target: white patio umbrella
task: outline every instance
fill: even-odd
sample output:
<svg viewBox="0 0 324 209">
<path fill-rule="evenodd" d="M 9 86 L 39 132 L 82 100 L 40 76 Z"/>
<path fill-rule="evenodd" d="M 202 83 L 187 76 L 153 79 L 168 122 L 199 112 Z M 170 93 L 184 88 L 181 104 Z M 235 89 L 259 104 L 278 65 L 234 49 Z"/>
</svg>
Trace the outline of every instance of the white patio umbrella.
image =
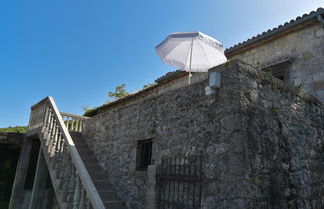
<svg viewBox="0 0 324 209">
<path fill-rule="evenodd" d="M 189 72 L 189 85 L 190 83 L 191 72 L 207 72 L 210 67 L 216 66 L 223 63 L 227 61 L 227 59 L 224 54 L 224 50 L 223 46 L 220 42 L 213 38 L 207 35 L 200 32 L 179 32 L 171 34 L 161 43 L 156 47 L 156 52 L 160 57 L 162 61 L 172 66 L 178 67 L 182 70 Z"/>
</svg>

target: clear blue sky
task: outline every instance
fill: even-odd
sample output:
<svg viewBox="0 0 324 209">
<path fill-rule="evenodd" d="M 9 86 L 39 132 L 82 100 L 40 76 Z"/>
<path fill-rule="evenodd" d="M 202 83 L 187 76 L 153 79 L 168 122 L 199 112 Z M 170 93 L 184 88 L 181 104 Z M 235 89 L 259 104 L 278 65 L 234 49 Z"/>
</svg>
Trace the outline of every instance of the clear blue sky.
<svg viewBox="0 0 324 209">
<path fill-rule="evenodd" d="M 27 125 L 31 106 L 46 96 L 53 96 L 60 110 L 66 112 L 77 114 L 83 114 L 82 106 L 92 107 L 101 105 L 108 100 L 107 92 L 114 90 L 115 86 L 125 83 L 128 91 L 134 91 L 140 89 L 145 84 L 150 83 L 173 68 L 163 64 L 155 53 L 154 48 L 159 43 L 170 33 L 180 31 L 200 31 L 212 36 L 222 42 L 226 48 L 305 13 L 309 12 L 323 6 L 323 0 L 273 0 L 269 1 L 253 0 L 228 0 L 224 1 L 210 0 L 102 0 L 0 0 L 0 9 L 0 127 Z"/>
</svg>

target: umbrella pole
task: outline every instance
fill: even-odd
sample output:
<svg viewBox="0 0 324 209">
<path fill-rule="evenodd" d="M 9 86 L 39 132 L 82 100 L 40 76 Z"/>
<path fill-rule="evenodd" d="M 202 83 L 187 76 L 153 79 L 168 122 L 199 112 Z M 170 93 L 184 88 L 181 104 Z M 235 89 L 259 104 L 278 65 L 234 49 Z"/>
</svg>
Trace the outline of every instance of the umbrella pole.
<svg viewBox="0 0 324 209">
<path fill-rule="evenodd" d="M 190 53 L 190 57 L 189 70 L 189 75 L 188 82 L 190 86 L 191 75 L 192 77 L 191 72 L 191 68 L 192 58 L 193 44 L 193 38 L 191 41 Z"/>
</svg>

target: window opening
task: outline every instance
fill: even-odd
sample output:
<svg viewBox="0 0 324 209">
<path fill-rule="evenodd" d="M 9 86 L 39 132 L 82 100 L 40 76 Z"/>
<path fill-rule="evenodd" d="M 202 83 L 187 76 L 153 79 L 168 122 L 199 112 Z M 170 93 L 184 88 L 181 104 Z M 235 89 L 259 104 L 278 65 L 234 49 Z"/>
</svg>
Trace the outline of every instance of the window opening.
<svg viewBox="0 0 324 209">
<path fill-rule="evenodd" d="M 137 146 L 136 163 L 136 170 L 146 170 L 149 164 L 150 166 L 151 164 L 152 150 L 152 146 L 153 142 L 152 139 L 148 139 L 146 140 L 142 140 L 137 142 Z"/>
<path fill-rule="evenodd" d="M 289 75 L 289 70 L 291 62 L 291 59 L 288 57 L 282 57 L 284 58 L 279 58 L 275 60 L 270 61 L 267 63 L 263 65 L 262 70 L 271 74 L 275 77 L 282 80 L 290 80 L 288 79 Z"/>
</svg>

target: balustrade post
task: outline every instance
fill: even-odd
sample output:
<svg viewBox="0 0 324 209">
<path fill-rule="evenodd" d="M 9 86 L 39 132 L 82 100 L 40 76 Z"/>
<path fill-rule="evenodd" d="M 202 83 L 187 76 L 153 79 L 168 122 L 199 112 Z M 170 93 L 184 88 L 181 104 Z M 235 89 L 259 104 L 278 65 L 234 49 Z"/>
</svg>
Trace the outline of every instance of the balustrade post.
<svg viewBox="0 0 324 209">
<path fill-rule="evenodd" d="M 69 132 L 69 118 L 70 117 L 66 116 L 66 127 Z"/>
<path fill-rule="evenodd" d="M 68 202 L 72 202 L 73 204 L 73 199 L 75 190 L 76 182 L 76 170 L 74 166 L 72 165 L 71 171 L 71 175 L 69 184 L 68 189 L 68 195 L 67 200 Z"/>
<path fill-rule="evenodd" d="M 42 118 L 41 116 L 42 124 L 41 128 L 43 128 L 44 124 L 45 114 L 46 108 L 46 104 L 44 104 L 41 108 L 41 114 Z"/>
<path fill-rule="evenodd" d="M 75 123 L 75 118 L 71 117 L 72 125 L 71 129 L 68 131 L 74 131 Z"/>
<path fill-rule="evenodd" d="M 81 120 L 80 119 L 79 128 L 78 132 L 82 132 L 83 121 Z"/>
<path fill-rule="evenodd" d="M 62 158 L 63 152 L 62 148 L 63 150 L 64 139 L 60 130 L 59 128 L 58 130 L 57 145 L 55 151 L 55 156 L 57 163 L 55 165 L 54 169 L 61 169 L 62 167 Z"/>
<path fill-rule="evenodd" d="M 71 117 L 71 126 L 69 130 L 69 131 L 73 131 L 74 129 L 75 122 L 73 117 Z"/>
<path fill-rule="evenodd" d="M 79 124 L 80 119 L 76 118 L 76 123 L 75 132 L 79 131 L 78 130 Z"/>
<path fill-rule="evenodd" d="M 43 126 L 41 131 L 42 135 L 45 131 L 47 126 L 48 118 L 49 113 L 50 109 L 48 106 L 48 104 L 45 104 L 44 107 L 44 111 L 43 122 Z"/>
<path fill-rule="evenodd" d="M 92 207 L 89 199 L 87 197 L 86 209 L 91 209 Z"/>
<path fill-rule="evenodd" d="M 44 125 L 44 127 L 42 131 L 42 135 L 41 133 L 43 139 L 47 139 L 47 138 L 49 134 L 50 125 L 51 115 L 52 113 L 50 108 L 47 104 L 46 110 L 47 109 L 45 116 L 44 123 L 43 127 Z"/>
<path fill-rule="evenodd" d="M 52 160 L 53 158 L 54 162 L 52 165 L 53 170 L 54 169 L 58 169 L 60 163 L 60 159 L 59 155 L 60 153 L 58 151 L 60 144 L 61 136 L 58 126 L 57 128 L 55 140 L 56 142 L 55 147 L 53 152 L 54 154 Z"/>
<path fill-rule="evenodd" d="M 51 111 L 49 118 L 50 116 L 49 120 L 49 124 L 48 131 L 46 138 L 45 137 L 46 142 L 46 146 L 48 146 L 50 142 L 53 129 L 54 123 L 54 116 L 52 112 Z"/>
<path fill-rule="evenodd" d="M 55 155 L 55 151 L 57 143 L 58 129 L 58 125 L 56 119 L 55 120 L 54 132 L 52 136 L 52 141 L 50 149 L 51 158 L 52 157 Z"/>
<path fill-rule="evenodd" d="M 78 175 L 78 173 L 76 179 L 76 184 L 74 193 L 73 202 L 73 209 L 78 209 L 80 204 L 81 192 L 81 188 L 80 179 Z"/>
<path fill-rule="evenodd" d="M 54 144 L 54 140 L 56 133 L 56 123 L 55 123 L 56 121 L 53 115 L 53 123 L 50 135 L 49 136 L 48 148 L 47 151 L 50 157 L 52 157 L 52 149 Z"/>
<path fill-rule="evenodd" d="M 72 131 L 76 131 L 77 126 L 77 122 L 78 122 L 77 118 L 73 118 L 74 124 Z"/>
<path fill-rule="evenodd" d="M 52 157 L 55 157 L 56 159 L 57 148 L 59 141 L 58 143 L 59 137 L 58 139 L 59 133 L 59 127 L 57 123 L 56 122 L 55 129 L 55 133 L 53 137 L 53 141 L 51 153 Z"/>
<path fill-rule="evenodd" d="M 81 190 L 81 195 L 79 209 L 86 209 L 86 194 L 85 190 L 82 186 L 81 184 L 81 188 L 82 192 Z"/>
<path fill-rule="evenodd" d="M 68 164 L 68 153 L 67 149 L 68 150 L 67 146 L 65 146 L 64 139 L 62 136 L 62 150 L 60 154 L 59 167 L 61 168 L 57 170 L 57 178 L 62 179 L 64 178 L 66 170 L 67 170 Z"/>
<path fill-rule="evenodd" d="M 69 154 L 66 154 L 66 167 L 63 178 L 61 181 L 61 182 L 60 186 L 65 193 L 68 191 L 69 184 L 71 175 L 71 170 L 73 165 L 72 164 Z"/>
</svg>

